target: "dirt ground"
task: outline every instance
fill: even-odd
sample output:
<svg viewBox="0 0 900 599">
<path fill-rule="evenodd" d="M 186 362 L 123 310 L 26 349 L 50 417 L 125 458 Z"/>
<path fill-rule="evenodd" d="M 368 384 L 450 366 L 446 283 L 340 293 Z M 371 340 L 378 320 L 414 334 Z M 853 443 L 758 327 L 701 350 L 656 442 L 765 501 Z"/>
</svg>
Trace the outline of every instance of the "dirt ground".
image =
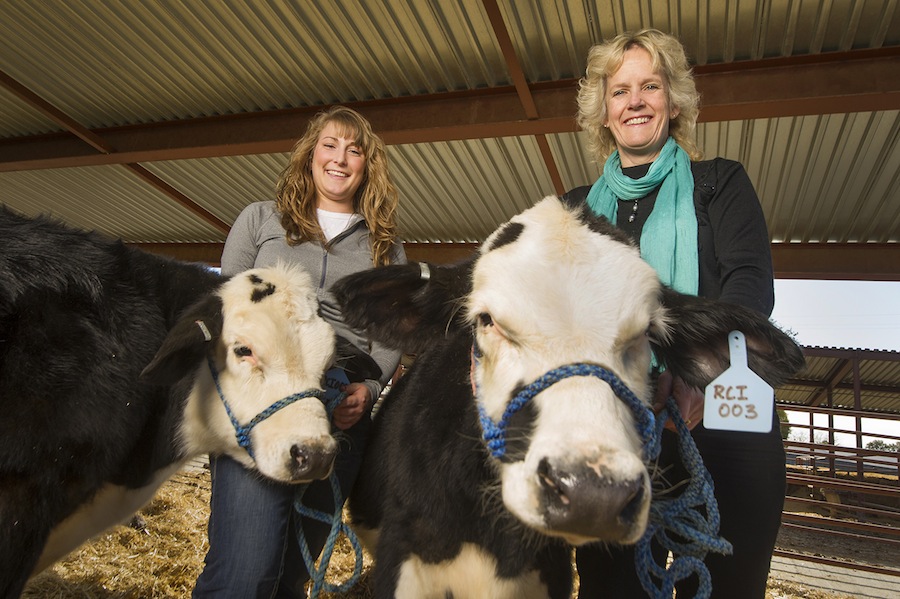
<svg viewBox="0 0 900 599">
<path fill-rule="evenodd" d="M 157 496 L 140 514 L 139 522 L 117 527 L 103 534 L 32 580 L 25 592 L 23 599 L 183 599 L 189 596 L 195 580 L 201 569 L 207 546 L 205 527 L 208 513 L 209 483 L 208 471 L 182 472 L 163 486 Z M 817 533 L 783 530 L 778 544 L 785 549 L 835 556 L 841 559 L 900 567 L 900 557 L 871 542 L 840 540 Z M 765 599 L 845 599 L 841 596 L 812 590 L 797 584 L 771 579 Z M 328 580 L 338 583 L 348 580 L 353 570 L 353 554 L 348 542 L 342 540 L 329 567 Z M 343 595 L 323 593 L 322 598 L 369 599 L 371 594 L 366 582 L 370 559 L 366 556 L 363 574 L 358 584 Z"/>
</svg>

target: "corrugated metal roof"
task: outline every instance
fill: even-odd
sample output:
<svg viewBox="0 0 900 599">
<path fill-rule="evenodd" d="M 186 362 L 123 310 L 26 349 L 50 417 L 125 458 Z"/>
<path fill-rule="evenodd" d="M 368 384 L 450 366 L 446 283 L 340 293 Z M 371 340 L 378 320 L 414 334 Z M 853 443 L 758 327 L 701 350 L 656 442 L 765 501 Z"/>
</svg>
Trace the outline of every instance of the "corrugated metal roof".
<svg viewBox="0 0 900 599">
<path fill-rule="evenodd" d="M 94 128 L 302 106 L 311 106 L 509 84 L 509 77 L 480 2 L 355 2 L 308 1 L 304 2 L 111 2 L 97 1 L 38 3 L 12 0 L 0 8 L 0 46 L 5 71 L 87 127 Z M 41 132 L 40 127 L 19 131 L 20 135 Z"/>
<path fill-rule="evenodd" d="M 26 215 L 49 214 L 80 228 L 93 229 L 134 242 L 209 241 L 221 239 L 222 234 L 155 190 L 149 188 L 122 167 L 116 166 L 97 167 L 4 173 L 0 179 L 0 202 Z"/>
<path fill-rule="evenodd" d="M 553 191 L 553 187 L 533 139 L 516 137 L 441 143 L 392 146 L 389 150 L 392 169 L 401 193 L 401 226 L 405 240 L 455 242 L 482 241 L 499 225 Z"/>
<path fill-rule="evenodd" d="M 98 0 L 45 3 L 11 0 L 0 5 L 0 68 L 88 129 L 378 99 L 401 98 L 445 91 L 487 89 L 511 84 L 511 77 L 483 2 L 366 1 L 254 2 L 106 2 Z M 703 3 L 656 1 L 572 2 L 534 0 L 497 3 L 526 79 L 532 83 L 579 77 L 590 45 L 626 29 L 653 26 L 678 34 L 698 65 L 900 44 L 900 13 L 895 2 L 792 2 L 788 0 Z M 774 241 L 897 242 L 900 229 L 897 213 L 900 123 L 897 110 L 701 124 L 697 132 L 707 153 L 742 160 L 758 188 Z M 402 219 L 408 240 L 469 241 L 482 239 L 500 221 L 555 189 L 532 138 L 496 139 L 392 147 L 397 179 L 403 194 Z M 214 161 L 186 161 L 180 165 L 144 165 L 229 223 L 240 205 L 256 199 L 264 186 L 255 176 L 257 160 L 236 158 L 227 164 L 234 177 L 224 177 Z M 588 183 L 596 174 L 580 134 L 550 135 L 550 143 L 565 187 Z M 59 130 L 59 125 L 0 89 L 0 136 L 13 138 Z M 207 234 L 207 227 L 179 228 L 158 221 L 148 228 L 158 233 L 173 231 L 170 240 L 221 239 L 221 233 Z M 146 227 L 139 229 L 122 218 L 96 222 L 130 241 L 146 238 Z M 34 208 L 56 208 L 21 185 L 16 200 Z M 84 213 L 110 213 L 85 193 L 78 200 L 92 206 Z M 169 218 L 172 208 L 163 207 L 142 217 Z M 15 187 L 16 175 L 0 174 L 0 184 Z M 149 188 L 144 203 L 159 201 L 160 194 Z M 253 183 L 236 181 L 247 170 Z M 271 163 L 264 174 L 280 170 Z M 259 158 L 268 164 L 281 157 Z"/>
<path fill-rule="evenodd" d="M 854 362 L 858 364 L 859 390 L 859 407 L 866 412 L 897 413 L 900 409 L 900 352 L 891 352 L 828 348 L 807 348 L 805 352 L 807 364 L 805 369 L 793 377 L 792 381 L 777 390 L 776 395 L 779 402 L 800 405 L 810 405 L 815 401 L 818 406 L 856 410 L 856 392 Z M 835 381 L 835 375 L 845 372 Z M 830 393 L 831 404 L 827 403 Z"/>
<path fill-rule="evenodd" d="M 288 162 L 288 154 L 263 154 L 261 155 L 158 162 L 145 164 L 147 168 L 213 214 L 226 222 L 231 223 L 248 203 L 256 201 L 275 200 L 275 183 Z M 218 233 L 212 239 L 224 239 L 224 234 Z"/>
</svg>

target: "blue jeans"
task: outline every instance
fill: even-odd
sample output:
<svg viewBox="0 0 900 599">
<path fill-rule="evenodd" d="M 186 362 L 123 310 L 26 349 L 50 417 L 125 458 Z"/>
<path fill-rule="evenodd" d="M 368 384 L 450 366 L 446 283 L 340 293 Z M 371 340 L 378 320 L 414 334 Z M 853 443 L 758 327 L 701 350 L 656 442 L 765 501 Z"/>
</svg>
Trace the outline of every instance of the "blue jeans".
<svg viewBox="0 0 900 599">
<path fill-rule="evenodd" d="M 296 520 L 300 518 L 311 554 L 318 557 L 331 530 L 328 524 L 299 516 L 292 505 L 299 486 L 280 483 L 265 478 L 225 455 L 210 459 L 212 480 L 211 509 L 208 526 L 209 546 L 204 568 L 197 580 L 192 596 L 196 599 L 210 598 L 261 599 L 290 599 L 307 597 L 303 586 L 309 579 L 296 536 Z M 351 429 L 335 434 L 341 448 L 334 464 L 343 498 L 348 496 L 358 473 L 371 422 L 367 413 Z M 329 480 L 311 482 L 303 496 L 303 503 L 308 507 L 328 513 L 334 513 L 334 501 Z"/>
</svg>

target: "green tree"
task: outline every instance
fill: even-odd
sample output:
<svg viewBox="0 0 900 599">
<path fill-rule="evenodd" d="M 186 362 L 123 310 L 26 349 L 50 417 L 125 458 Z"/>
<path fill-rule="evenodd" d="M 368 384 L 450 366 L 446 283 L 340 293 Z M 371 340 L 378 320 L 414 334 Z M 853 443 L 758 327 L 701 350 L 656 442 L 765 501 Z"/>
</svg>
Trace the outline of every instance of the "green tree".
<svg viewBox="0 0 900 599">
<path fill-rule="evenodd" d="M 879 438 L 875 440 L 871 441 L 865 445 L 865 449 L 873 450 L 895 452 L 900 452 L 900 442 L 896 443 L 887 443 Z"/>
</svg>

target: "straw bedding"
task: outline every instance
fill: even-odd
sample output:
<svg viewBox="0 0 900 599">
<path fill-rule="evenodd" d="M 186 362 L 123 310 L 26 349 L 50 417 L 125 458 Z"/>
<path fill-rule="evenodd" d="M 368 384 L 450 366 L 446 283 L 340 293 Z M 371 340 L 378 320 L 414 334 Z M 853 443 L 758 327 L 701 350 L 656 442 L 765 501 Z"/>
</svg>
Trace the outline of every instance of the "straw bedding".
<svg viewBox="0 0 900 599">
<path fill-rule="evenodd" d="M 130 524 L 118 526 L 99 536 L 32 580 L 23 595 L 23 599 L 184 599 L 189 597 L 207 550 L 206 526 L 210 488 L 209 473 L 203 468 L 194 468 L 180 473 L 162 487 L 156 496 Z M 808 590 L 798 585 L 771 580 L 766 599 L 837 599 L 835 595 Z M 328 579 L 336 584 L 349 578 L 353 570 L 353 553 L 345 539 L 341 539 L 329 568 Z M 367 583 L 367 574 L 371 561 L 367 554 L 364 564 L 364 572 L 360 583 L 344 595 L 322 594 L 323 599 L 371 599 L 371 593 Z"/>
</svg>

